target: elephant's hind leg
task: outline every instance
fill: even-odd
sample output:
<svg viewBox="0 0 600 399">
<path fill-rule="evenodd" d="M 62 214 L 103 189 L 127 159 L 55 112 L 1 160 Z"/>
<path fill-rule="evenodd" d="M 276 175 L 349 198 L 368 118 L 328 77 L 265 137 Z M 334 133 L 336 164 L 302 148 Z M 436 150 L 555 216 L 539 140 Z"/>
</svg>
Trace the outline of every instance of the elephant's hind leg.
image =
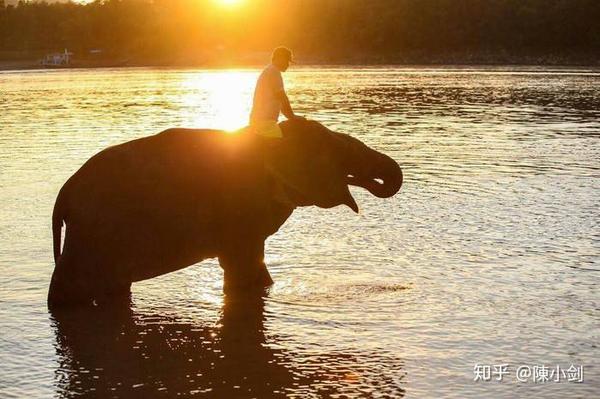
<svg viewBox="0 0 600 399">
<path fill-rule="evenodd" d="M 74 261 L 67 256 L 62 255 L 53 273 L 50 285 L 48 297 L 48 304 L 49 308 L 79 305 L 87 305 L 118 301 L 129 301 L 131 292 L 131 282 L 120 282 L 115 279 L 108 273 L 99 273 L 98 268 L 90 268 L 87 264 Z"/>
<path fill-rule="evenodd" d="M 48 299 L 48 305 L 50 308 L 82 304 L 91 304 L 94 299 L 91 292 L 85 283 L 83 273 L 77 269 L 77 265 L 73 263 L 67 254 L 63 254 L 59 259 L 57 264 L 53 272 L 49 288 Z"/>
</svg>

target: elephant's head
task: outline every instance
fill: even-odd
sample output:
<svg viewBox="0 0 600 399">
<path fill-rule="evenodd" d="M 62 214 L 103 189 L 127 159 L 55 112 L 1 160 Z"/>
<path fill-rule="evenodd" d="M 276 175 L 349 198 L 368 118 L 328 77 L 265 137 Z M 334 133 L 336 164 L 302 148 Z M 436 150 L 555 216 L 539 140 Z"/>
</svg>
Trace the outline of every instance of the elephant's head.
<svg viewBox="0 0 600 399">
<path fill-rule="evenodd" d="M 386 198 L 395 195 L 402 185 L 403 177 L 401 169 L 393 159 L 370 148 L 357 139 L 345 134 L 333 132 L 317 122 L 308 120 L 289 120 L 280 124 L 284 137 L 267 144 L 267 164 L 270 170 L 285 188 L 289 199 L 298 206 L 316 205 L 325 209 L 344 204 L 358 213 L 358 207 L 349 190 L 349 185 L 363 187 L 377 197 Z"/>
</svg>

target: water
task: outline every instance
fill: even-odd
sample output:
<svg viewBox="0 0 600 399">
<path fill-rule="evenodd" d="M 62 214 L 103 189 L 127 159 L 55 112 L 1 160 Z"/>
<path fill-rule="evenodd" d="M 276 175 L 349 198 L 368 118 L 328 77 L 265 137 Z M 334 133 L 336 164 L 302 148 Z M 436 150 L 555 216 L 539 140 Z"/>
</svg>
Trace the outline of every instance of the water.
<svg viewBox="0 0 600 399">
<path fill-rule="evenodd" d="M 357 188 L 352 190 L 362 210 L 358 216 L 345 207 L 331 209 L 299 208 L 278 233 L 267 241 L 267 264 L 276 283 L 265 298 L 222 298 L 222 272 L 214 259 L 134 286 L 132 308 L 100 308 L 52 317 L 46 310 L 45 298 L 52 269 L 50 214 L 59 187 L 87 158 L 107 146 L 177 126 L 233 129 L 245 125 L 257 70 L 224 71 L 144 69 L 0 72 L 0 335 L 0 397 L 146 397 L 196 394 L 211 397 L 327 396 L 402 397 L 592 397 L 600 395 L 600 236 L 599 232 L 600 146 L 600 70 L 588 69 L 500 68 L 306 68 L 288 72 L 285 77 L 290 96 L 298 111 L 394 157 L 405 170 L 405 185 L 396 197 L 382 201 Z M 519 365 L 571 366 L 584 365 L 584 382 L 518 383 L 514 372 Z M 510 364 L 503 381 L 474 382 L 474 365 Z"/>
</svg>

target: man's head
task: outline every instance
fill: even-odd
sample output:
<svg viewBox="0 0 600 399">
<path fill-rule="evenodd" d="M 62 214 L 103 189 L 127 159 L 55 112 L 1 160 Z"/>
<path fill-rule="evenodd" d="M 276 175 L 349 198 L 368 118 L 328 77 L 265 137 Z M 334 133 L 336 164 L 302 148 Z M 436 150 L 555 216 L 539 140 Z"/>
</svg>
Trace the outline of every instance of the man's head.
<svg viewBox="0 0 600 399">
<path fill-rule="evenodd" d="M 293 62 L 293 56 L 291 50 L 285 47 L 277 47 L 272 54 L 272 64 L 276 66 L 281 72 L 285 72 L 288 68 L 291 62 Z"/>
</svg>

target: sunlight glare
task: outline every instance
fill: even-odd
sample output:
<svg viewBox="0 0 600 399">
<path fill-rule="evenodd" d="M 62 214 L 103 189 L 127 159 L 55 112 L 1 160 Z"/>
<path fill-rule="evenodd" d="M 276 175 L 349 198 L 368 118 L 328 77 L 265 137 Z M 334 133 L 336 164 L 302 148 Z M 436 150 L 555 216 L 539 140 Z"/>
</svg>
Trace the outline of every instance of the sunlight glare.
<svg viewBox="0 0 600 399">
<path fill-rule="evenodd" d="M 187 109 L 186 122 L 189 126 L 200 128 L 210 128 L 226 130 L 231 132 L 248 124 L 249 115 L 256 76 L 256 72 L 248 71 L 217 71 L 208 73 L 191 73 L 183 82 L 184 95 L 182 99 L 183 105 Z"/>
<path fill-rule="evenodd" d="M 225 6 L 229 7 L 234 6 L 239 4 L 244 0 L 214 0 L 218 3 L 223 6 Z"/>
</svg>

